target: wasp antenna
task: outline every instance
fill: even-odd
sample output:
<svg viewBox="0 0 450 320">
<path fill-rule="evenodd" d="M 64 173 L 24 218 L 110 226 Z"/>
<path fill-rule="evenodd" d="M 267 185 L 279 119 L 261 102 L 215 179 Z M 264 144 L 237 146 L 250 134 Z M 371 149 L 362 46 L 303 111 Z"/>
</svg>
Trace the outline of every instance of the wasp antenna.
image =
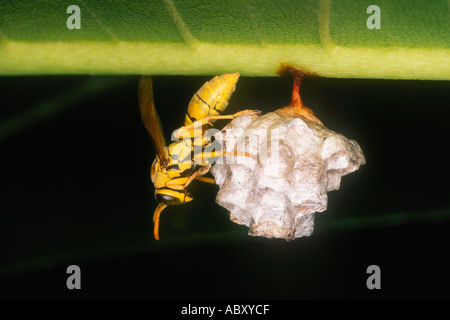
<svg viewBox="0 0 450 320">
<path fill-rule="evenodd" d="M 163 203 L 159 203 L 157 207 L 154 212 L 153 218 L 154 226 L 154 236 L 156 240 L 159 240 L 159 225 L 160 215 L 163 210 L 167 207 L 167 205 Z"/>
</svg>

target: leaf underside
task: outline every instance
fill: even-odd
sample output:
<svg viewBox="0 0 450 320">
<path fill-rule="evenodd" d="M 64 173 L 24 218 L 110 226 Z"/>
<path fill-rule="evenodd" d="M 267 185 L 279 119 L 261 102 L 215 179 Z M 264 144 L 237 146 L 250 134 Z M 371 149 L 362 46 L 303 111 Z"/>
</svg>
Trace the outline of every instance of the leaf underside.
<svg viewBox="0 0 450 320">
<path fill-rule="evenodd" d="M 81 12 L 81 29 L 67 29 L 66 22 L 71 15 L 66 12 L 69 3 L 55 0 L 37 1 L 0 0 L 0 75 L 38 74 L 147 74 L 210 75 L 232 72 L 253 76 L 276 76 L 281 64 L 291 65 L 319 76 L 345 78 L 426 79 L 450 79 L 450 0 L 377 0 L 376 4 L 380 9 L 380 29 L 369 29 L 366 24 L 371 15 L 366 9 L 375 2 L 371 0 L 329 0 L 315 1 L 263 0 L 219 1 L 197 0 L 122 1 L 117 0 L 95 1 L 75 1 Z"/>
</svg>

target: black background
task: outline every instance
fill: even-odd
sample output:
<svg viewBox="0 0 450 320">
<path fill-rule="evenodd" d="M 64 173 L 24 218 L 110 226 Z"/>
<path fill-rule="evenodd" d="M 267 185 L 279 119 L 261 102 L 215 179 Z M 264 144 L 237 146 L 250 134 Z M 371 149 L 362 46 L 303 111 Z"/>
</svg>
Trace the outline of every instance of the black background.
<svg viewBox="0 0 450 320">
<path fill-rule="evenodd" d="M 329 193 L 328 211 L 317 214 L 314 235 L 291 241 L 247 237 L 247 228 L 230 222 L 227 211 L 213 202 L 219 187 L 196 182 L 189 188 L 195 199 L 189 204 L 167 208 L 162 215 L 159 243 L 153 239 L 152 216 L 156 203 L 148 173 L 155 154 L 141 122 L 137 102 L 137 77 L 48 76 L 44 77 L 0 77 L 0 130 L 4 129 L 6 121 L 93 80 L 103 83 L 117 79 L 118 83 L 89 95 L 74 93 L 75 102 L 59 99 L 56 103 L 58 112 L 1 138 L 0 275 L 0 299 L 62 299 L 82 298 L 109 299 L 361 299 L 450 298 L 450 284 L 448 250 L 450 240 L 449 174 L 447 157 L 450 139 L 449 120 L 449 83 L 444 81 L 413 81 L 334 79 L 306 79 L 302 87 L 302 99 L 329 128 L 357 141 L 365 154 L 367 162 L 360 170 L 342 178 L 341 190 Z M 171 131 L 182 125 L 186 108 L 191 97 L 209 77 L 182 77 L 154 76 L 155 101 L 169 141 Z M 289 103 L 293 79 L 241 77 L 226 114 L 249 108 L 270 112 Z M 66 269 L 71 263 L 81 267 L 81 290 L 68 290 Z M 373 263 L 381 268 L 381 290 L 368 290 L 366 268 Z M 400 214 L 403 218 L 389 225 L 376 223 L 380 218 Z"/>
</svg>

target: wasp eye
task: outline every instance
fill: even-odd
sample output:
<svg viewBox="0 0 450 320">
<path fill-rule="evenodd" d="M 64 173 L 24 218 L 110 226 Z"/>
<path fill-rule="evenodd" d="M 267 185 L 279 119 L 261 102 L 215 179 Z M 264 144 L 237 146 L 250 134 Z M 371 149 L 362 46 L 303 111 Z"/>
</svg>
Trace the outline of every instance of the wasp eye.
<svg viewBox="0 0 450 320">
<path fill-rule="evenodd" d="M 156 174 L 158 170 L 159 166 L 159 165 L 156 159 L 155 159 L 153 163 L 152 162 L 151 171 L 151 179 L 154 184 Z"/>
</svg>

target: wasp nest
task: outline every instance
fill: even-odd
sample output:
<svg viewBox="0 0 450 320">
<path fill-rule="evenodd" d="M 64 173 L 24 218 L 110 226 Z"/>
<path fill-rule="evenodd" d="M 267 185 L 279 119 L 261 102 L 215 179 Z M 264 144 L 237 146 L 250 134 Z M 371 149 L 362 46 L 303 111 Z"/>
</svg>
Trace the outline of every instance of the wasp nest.
<svg viewBox="0 0 450 320">
<path fill-rule="evenodd" d="M 361 149 L 356 142 L 328 129 L 313 115 L 312 111 L 302 105 L 298 92 L 298 87 L 294 87 L 293 98 L 291 105 L 261 116 L 253 114 L 244 115 L 234 120 L 221 131 L 216 137 L 223 145 L 224 152 L 239 152 L 243 150 L 253 156 L 224 157 L 224 164 L 215 164 L 211 170 L 220 188 L 216 199 L 217 203 L 229 210 L 232 222 L 249 226 L 249 235 L 280 238 L 288 240 L 311 235 L 313 231 L 315 213 L 324 211 L 327 207 L 327 192 L 339 189 L 342 176 L 357 170 L 366 161 Z"/>
</svg>

